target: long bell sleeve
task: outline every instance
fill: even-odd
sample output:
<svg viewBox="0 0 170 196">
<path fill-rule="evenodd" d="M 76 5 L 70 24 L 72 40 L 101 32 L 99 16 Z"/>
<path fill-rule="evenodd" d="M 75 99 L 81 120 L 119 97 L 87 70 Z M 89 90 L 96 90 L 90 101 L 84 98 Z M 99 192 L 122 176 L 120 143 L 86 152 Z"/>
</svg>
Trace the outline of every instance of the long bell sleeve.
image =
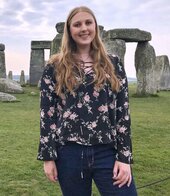
<svg viewBox="0 0 170 196">
<path fill-rule="evenodd" d="M 128 83 L 127 78 L 124 67 L 119 58 L 117 57 L 113 57 L 117 60 L 113 63 L 115 63 L 115 69 L 120 81 L 120 88 L 116 98 L 116 121 L 117 141 L 117 155 L 116 157 L 118 161 L 130 164 L 133 163 L 132 154 L 132 150 L 131 131 L 131 122 L 129 106 L 128 87 Z"/>
<path fill-rule="evenodd" d="M 57 128 L 56 124 L 57 118 L 56 108 L 57 96 L 55 92 L 55 86 L 54 69 L 52 65 L 47 65 L 45 68 L 41 78 L 40 87 L 40 138 L 38 154 L 37 159 L 40 160 L 46 161 L 53 160 L 57 159 L 56 142 L 56 132 Z"/>
</svg>

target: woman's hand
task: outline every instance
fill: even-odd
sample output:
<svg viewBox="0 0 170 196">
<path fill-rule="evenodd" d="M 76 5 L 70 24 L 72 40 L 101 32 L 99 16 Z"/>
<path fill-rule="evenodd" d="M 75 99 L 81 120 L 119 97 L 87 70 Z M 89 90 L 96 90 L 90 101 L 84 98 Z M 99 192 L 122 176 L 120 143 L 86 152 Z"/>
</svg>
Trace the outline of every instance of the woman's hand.
<svg viewBox="0 0 170 196">
<path fill-rule="evenodd" d="M 113 170 L 113 179 L 115 180 L 114 185 L 118 185 L 119 187 L 119 188 L 126 184 L 128 185 L 126 186 L 130 186 L 132 179 L 131 171 L 131 167 L 130 164 L 123 163 L 118 161 L 115 161 L 115 164 Z"/>
<path fill-rule="evenodd" d="M 54 161 L 44 161 L 44 171 L 48 179 L 52 182 L 56 182 L 58 178 L 57 179 L 58 175 L 56 165 Z"/>
</svg>

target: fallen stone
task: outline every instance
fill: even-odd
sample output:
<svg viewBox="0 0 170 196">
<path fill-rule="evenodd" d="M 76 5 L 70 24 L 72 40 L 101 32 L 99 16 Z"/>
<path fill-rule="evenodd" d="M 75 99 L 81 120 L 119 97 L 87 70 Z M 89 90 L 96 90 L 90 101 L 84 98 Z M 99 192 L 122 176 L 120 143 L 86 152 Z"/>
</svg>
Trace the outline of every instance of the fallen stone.
<svg viewBox="0 0 170 196">
<path fill-rule="evenodd" d="M 19 93 L 23 93 L 24 91 L 20 84 L 19 85 L 16 81 L 4 78 L 0 78 L 0 92 L 9 93 L 17 93 L 15 94 Z"/>
<path fill-rule="evenodd" d="M 0 92 L 0 101 L 3 102 L 14 102 L 18 101 L 16 97 L 12 95 L 6 93 Z"/>
</svg>

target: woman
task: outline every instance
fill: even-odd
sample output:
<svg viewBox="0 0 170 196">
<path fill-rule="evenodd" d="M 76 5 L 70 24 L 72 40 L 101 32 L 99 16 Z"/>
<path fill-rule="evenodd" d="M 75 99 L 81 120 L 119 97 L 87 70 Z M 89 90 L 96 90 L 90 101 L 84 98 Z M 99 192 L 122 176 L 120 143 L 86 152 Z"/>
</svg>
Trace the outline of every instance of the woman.
<svg viewBox="0 0 170 196">
<path fill-rule="evenodd" d="M 132 155 L 130 132 L 130 118 L 129 111 L 127 78 L 123 67 L 118 57 L 108 55 L 99 36 L 99 31 L 96 19 L 92 11 L 86 7 L 82 6 L 73 9 L 70 13 L 65 24 L 60 53 L 51 57 L 48 64 L 45 69 L 41 79 L 41 129 L 38 159 L 44 161 L 44 170 L 47 177 L 50 181 L 55 182 L 59 180 L 62 192 L 64 196 L 91 196 L 92 180 L 93 179 L 101 195 L 106 196 L 116 195 L 120 196 L 127 195 L 132 196 L 137 195 L 131 171 Z"/>
</svg>

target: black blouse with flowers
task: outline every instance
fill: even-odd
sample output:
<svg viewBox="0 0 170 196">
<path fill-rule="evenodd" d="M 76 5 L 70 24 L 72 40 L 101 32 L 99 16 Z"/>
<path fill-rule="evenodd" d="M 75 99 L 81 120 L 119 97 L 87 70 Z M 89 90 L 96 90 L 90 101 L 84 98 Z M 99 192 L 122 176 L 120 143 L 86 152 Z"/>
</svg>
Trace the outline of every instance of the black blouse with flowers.
<svg viewBox="0 0 170 196">
<path fill-rule="evenodd" d="M 113 57 L 112 55 L 111 59 L 115 67 L 116 74 L 118 75 L 121 85 L 120 89 L 118 93 L 112 91 L 110 83 L 106 82 L 101 90 L 97 90 L 91 82 L 94 76 L 94 72 L 92 70 L 85 72 L 85 76 L 83 82 L 75 91 L 75 95 L 66 92 L 64 97 L 62 98 L 56 95 L 55 90 L 55 85 L 56 81 L 54 75 L 54 69 L 53 65 L 47 65 L 41 78 L 40 97 L 40 139 L 39 150 L 37 160 L 53 160 L 57 159 L 57 145 L 64 145 L 69 141 L 78 143 L 82 145 L 92 145 L 112 143 L 117 152 L 116 159 L 125 163 L 132 163 L 132 156 L 130 122 L 127 79 L 124 68 L 118 57 Z M 109 75 L 105 76 L 109 78 Z"/>
</svg>

